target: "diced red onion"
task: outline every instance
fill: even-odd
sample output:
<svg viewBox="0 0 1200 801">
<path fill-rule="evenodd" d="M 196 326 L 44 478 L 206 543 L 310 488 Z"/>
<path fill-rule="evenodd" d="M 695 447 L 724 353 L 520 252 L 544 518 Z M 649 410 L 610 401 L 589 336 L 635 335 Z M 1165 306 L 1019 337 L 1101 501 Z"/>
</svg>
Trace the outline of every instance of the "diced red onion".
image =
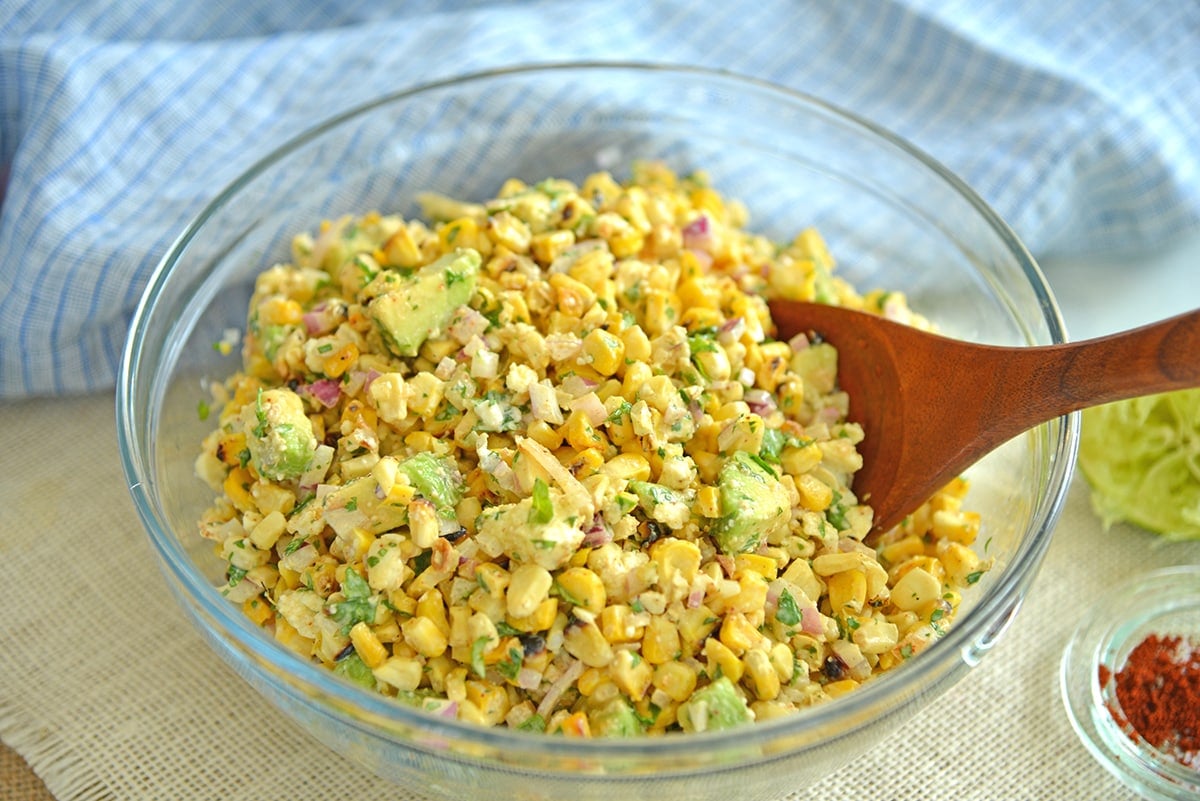
<svg viewBox="0 0 1200 801">
<path fill-rule="evenodd" d="M 819 612 L 815 606 L 805 606 L 800 609 L 801 617 L 801 630 L 806 633 L 813 635 L 821 635 L 824 631 L 824 625 Z"/>
<path fill-rule="evenodd" d="M 585 532 L 581 545 L 584 547 L 598 547 L 612 541 L 613 536 L 612 532 L 604 522 L 602 515 L 598 514 L 594 516 L 591 526 Z"/>
<path fill-rule="evenodd" d="M 681 231 L 683 246 L 688 249 L 707 252 L 711 249 L 712 241 L 712 232 L 709 218 L 704 213 L 685 225 Z"/>
<path fill-rule="evenodd" d="M 572 660 L 570 664 L 550 686 L 537 708 L 537 712 L 544 720 L 549 718 L 562 695 L 582 674 L 585 668 L 584 664 L 578 660 Z"/>
<path fill-rule="evenodd" d="M 560 425 L 564 421 L 557 398 L 557 394 L 554 389 L 545 383 L 538 382 L 530 385 L 529 390 L 531 412 L 534 418 L 555 425 Z"/>
<path fill-rule="evenodd" d="M 521 668 L 518 672 L 516 678 L 516 683 L 518 687 L 527 690 L 536 690 L 540 685 L 542 677 L 540 673 L 530 668 Z"/>
<path fill-rule="evenodd" d="M 459 309 L 455 318 L 447 328 L 447 333 L 461 344 L 466 345 L 472 338 L 481 336 L 487 329 L 489 325 L 488 319 L 475 309 L 465 306 Z"/>
<path fill-rule="evenodd" d="M 561 388 L 569 395 L 577 398 L 595 389 L 598 385 L 596 381 L 574 374 L 564 378 L 561 383 Z"/>
<path fill-rule="evenodd" d="M 777 409 L 777 405 L 773 396 L 764 390 L 759 388 L 745 390 L 744 399 L 752 412 L 761 416 L 766 416 Z"/>
<path fill-rule="evenodd" d="M 339 382 L 331 379 L 319 379 L 306 386 L 305 391 L 326 408 L 330 408 L 336 405 L 341 395 L 341 386 Z"/>
<path fill-rule="evenodd" d="M 799 333 L 790 339 L 788 342 L 789 347 L 795 352 L 801 351 L 811 347 L 811 342 L 806 333 Z"/>
<path fill-rule="evenodd" d="M 574 411 L 578 411 L 582 413 L 593 427 L 598 426 L 607 419 L 608 413 L 604 404 L 594 392 L 589 392 L 571 401 L 570 408 Z"/>
</svg>

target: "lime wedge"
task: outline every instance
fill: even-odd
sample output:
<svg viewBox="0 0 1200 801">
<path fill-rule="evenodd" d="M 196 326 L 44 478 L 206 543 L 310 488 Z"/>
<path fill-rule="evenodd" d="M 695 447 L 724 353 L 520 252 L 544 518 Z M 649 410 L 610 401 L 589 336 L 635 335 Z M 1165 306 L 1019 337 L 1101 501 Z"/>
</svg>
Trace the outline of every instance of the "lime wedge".
<svg viewBox="0 0 1200 801">
<path fill-rule="evenodd" d="M 1132 399 L 1084 410 L 1078 463 L 1091 488 L 1092 507 L 1107 527 L 1116 522 L 1128 522 L 1171 539 L 1200 539 L 1200 388 Z"/>
</svg>

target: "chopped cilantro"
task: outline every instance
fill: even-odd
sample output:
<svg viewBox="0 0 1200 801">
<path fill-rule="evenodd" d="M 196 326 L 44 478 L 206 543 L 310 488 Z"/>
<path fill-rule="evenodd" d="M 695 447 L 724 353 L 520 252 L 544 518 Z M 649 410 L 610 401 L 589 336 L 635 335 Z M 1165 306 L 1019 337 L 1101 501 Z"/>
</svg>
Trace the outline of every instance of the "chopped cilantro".
<svg viewBox="0 0 1200 801">
<path fill-rule="evenodd" d="M 797 625 L 801 620 L 801 613 L 794 598 L 788 590 L 784 589 L 781 593 L 777 602 L 776 619 L 785 625 Z"/>
<path fill-rule="evenodd" d="M 475 673 L 481 678 L 485 676 L 486 672 L 486 666 L 484 660 L 484 655 L 491 638 L 484 636 L 480 636 L 473 641 L 471 649 L 471 666 Z"/>
<path fill-rule="evenodd" d="M 371 589 L 368 583 L 356 570 L 347 568 L 341 590 L 345 596 L 344 600 L 331 603 L 328 608 L 330 616 L 341 624 L 342 634 L 348 634 L 351 628 L 359 622 L 371 622 L 375 619 L 376 603 L 371 597 Z"/>
<path fill-rule="evenodd" d="M 976 571 L 971 573 L 966 576 L 966 580 L 968 585 L 972 585 L 978 582 L 983 575 L 983 571 Z"/>
<path fill-rule="evenodd" d="M 521 649 L 514 647 L 510 647 L 507 658 L 496 665 L 498 672 L 507 679 L 515 681 L 521 669 L 523 661 L 523 653 Z"/>
<path fill-rule="evenodd" d="M 553 506 L 549 494 L 549 488 L 545 481 L 539 477 L 535 479 L 534 485 L 531 497 L 531 509 L 528 522 L 540 524 L 547 524 L 553 517 Z"/>
<path fill-rule="evenodd" d="M 209 417 L 211 409 L 208 403 L 203 400 L 200 400 L 197 406 L 197 410 L 198 416 L 201 421 L 205 421 Z"/>
</svg>

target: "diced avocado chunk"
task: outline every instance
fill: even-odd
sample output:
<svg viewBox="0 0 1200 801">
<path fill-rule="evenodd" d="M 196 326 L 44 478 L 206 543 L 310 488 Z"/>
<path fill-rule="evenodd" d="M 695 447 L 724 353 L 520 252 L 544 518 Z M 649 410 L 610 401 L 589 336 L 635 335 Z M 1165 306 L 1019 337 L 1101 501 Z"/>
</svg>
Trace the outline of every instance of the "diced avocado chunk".
<svg viewBox="0 0 1200 801">
<path fill-rule="evenodd" d="M 737 692 L 734 685 L 728 677 L 723 676 L 697 691 L 678 709 L 678 717 L 681 727 L 688 731 L 702 731 L 727 729 L 753 721 L 754 716 L 744 699 Z"/>
<path fill-rule="evenodd" d="M 454 517 L 456 507 L 463 495 L 463 481 L 454 461 L 446 457 L 438 457 L 428 453 L 418 453 L 398 463 L 398 472 L 406 476 L 419 495 L 432 502 L 443 517 Z"/>
<path fill-rule="evenodd" d="M 633 707 L 622 698 L 615 698 L 591 716 L 592 733 L 598 736 L 619 737 L 629 737 L 644 734 L 644 728 Z"/>
<path fill-rule="evenodd" d="M 286 480 L 298 477 L 310 464 L 318 445 L 311 423 L 305 412 L 302 401 L 297 394 L 286 388 L 260 390 L 254 404 L 248 404 L 241 410 L 240 421 L 245 431 L 251 463 L 260 475 L 270 480 Z"/>
<path fill-rule="evenodd" d="M 372 671 L 356 653 L 352 652 L 336 663 L 333 672 L 348 679 L 353 682 L 369 689 L 375 689 L 375 679 Z"/>
<path fill-rule="evenodd" d="M 373 299 L 368 306 L 368 312 L 387 347 L 398 356 L 415 357 L 426 339 L 437 334 L 448 324 L 456 309 L 468 302 L 474 293 L 481 260 L 480 254 L 472 249 L 460 249 L 444 256 L 396 282 L 395 287 Z"/>
<path fill-rule="evenodd" d="M 718 476 L 718 489 L 722 515 L 714 523 L 711 532 L 721 550 L 728 554 L 752 551 L 768 536 L 788 524 L 791 505 L 785 488 L 755 456 L 739 451 L 731 455 L 722 466 Z"/>
</svg>

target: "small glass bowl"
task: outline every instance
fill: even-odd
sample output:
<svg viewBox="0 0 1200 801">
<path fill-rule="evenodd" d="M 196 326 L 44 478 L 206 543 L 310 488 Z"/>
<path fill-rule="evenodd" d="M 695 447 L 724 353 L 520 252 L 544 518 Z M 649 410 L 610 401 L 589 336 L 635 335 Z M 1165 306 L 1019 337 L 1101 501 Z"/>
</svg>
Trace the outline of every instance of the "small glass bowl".
<svg viewBox="0 0 1200 801">
<path fill-rule="evenodd" d="M 1101 665 L 1115 676 L 1123 668 L 1131 651 L 1149 634 L 1184 636 L 1196 642 L 1200 636 L 1200 564 L 1161 569 L 1138 576 L 1118 586 L 1086 614 L 1069 641 L 1061 661 L 1060 682 L 1063 701 L 1073 728 L 1092 755 L 1124 784 L 1152 801 L 1193 801 L 1200 796 L 1200 770 L 1185 765 L 1141 739 L 1131 737 L 1112 711 L 1120 709 L 1113 680 L 1101 682 Z"/>
</svg>

